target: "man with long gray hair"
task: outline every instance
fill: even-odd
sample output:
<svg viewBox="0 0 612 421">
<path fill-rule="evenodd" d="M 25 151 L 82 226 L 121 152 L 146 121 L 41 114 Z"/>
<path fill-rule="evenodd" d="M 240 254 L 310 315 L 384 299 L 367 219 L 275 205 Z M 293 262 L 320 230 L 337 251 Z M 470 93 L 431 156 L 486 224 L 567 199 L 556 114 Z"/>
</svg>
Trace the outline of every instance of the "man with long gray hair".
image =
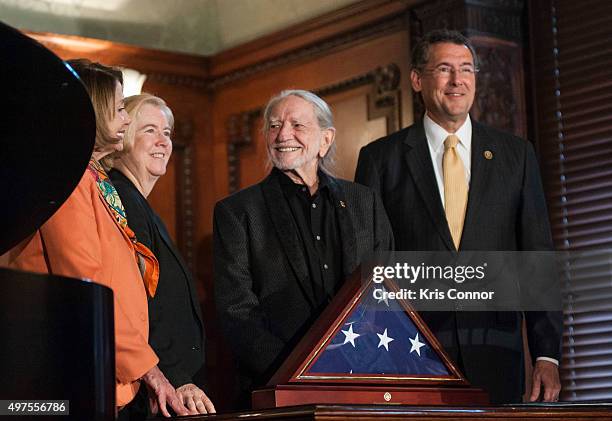
<svg viewBox="0 0 612 421">
<path fill-rule="evenodd" d="M 381 202 L 372 189 L 332 177 L 332 171 L 335 131 L 331 112 L 326 102 L 311 92 L 300 90 L 287 90 L 270 99 L 264 113 L 264 133 L 269 157 L 273 167 L 271 172 L 264 180 L 217 203 L 214 214 L 214 271 L 215 297 L 219 322 L 237 359 L 241 397 L 239 404 L 246 407 L 250 392 L 255 388 L 264 385 L 333 296 L 345 278 L 353 272 L 369 252 L 394 248 L 391 228 Z"/>
</svg>

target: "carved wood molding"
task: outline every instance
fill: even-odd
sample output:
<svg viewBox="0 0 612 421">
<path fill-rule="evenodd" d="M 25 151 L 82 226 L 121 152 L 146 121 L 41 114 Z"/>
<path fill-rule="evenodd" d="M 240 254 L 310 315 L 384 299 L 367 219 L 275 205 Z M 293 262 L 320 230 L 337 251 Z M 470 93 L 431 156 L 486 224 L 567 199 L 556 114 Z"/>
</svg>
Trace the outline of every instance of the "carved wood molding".
<svg viewBox="0 0 612 421">
<path fill-rule="evenodd" d="M 174 74 L 168 73 L 162 73 L 154 72 L 148 73 L 145 71 L 141 72 L 147 75 L 147 81 L 152 82 L 168 85 L 177 86 L 187 87 L 191 88 L 204 89 L 208 86 L 206 79 L 188 76 Z M 140 71 L 140 69 L 135 69 Z"/>
<path fill-rule="evenodd" d="M 371 90 L 368 94 L 368 121 L 384 116 L 386 120 L 387 134 L 398 130 L 401 125 L 401 106 L 399 85 L 401 78 L 400 68 L 394 62 L 384 67 L 379 67 L 367 73 L 312 91 L 323 98 L 363 86 L 371 85 Z M 228 118 L 227 123 L 228 140 L 227 145 L 229 194 L 236 192 L 240 187 L 240 151 L 253 143 L 253 131 L 257 121 L 262 117 L 263 107 L 232 115 Z"/>
<path fill-rule="evenodd" d="M 228 140 L 227 144 L 228 176 L 229 194 L 235 192 L 239 189 L 240 179 L 239 181 L 240 171 L 239 173 L 240 162 L 239 157 L 241 149 L 252 144 L 253 140 L 253 129 L 260 117 L 263 111 L 263 107 L 232 115 L 228 119 L 227 124 Z"/>
<path fill-rule="evenodd" d="M 401 30 L 406 28 L 406 18 L 404 14 L 392 16 L 380 21 L 375 24 L 353 31 L 294 50 L 289 53 L 263 61 L 251 66 L 245 67 L 218 77 L 214 79 L 209 83 L 208 88 L 214 90 L 245 78 L 270 69 L 276 67 L 321 56 L 329 53 L 338 48 L 344 48 L 348 45 L 355 43 L 362 42 L 367 39 L 381 36 Z"/>
<path fill-rule="evenodd" d="M 133 68 L 144 74 L 150 79 L 166 84 L 200 88 L 204 88 L 208 82 L 207 78 L 210 58 L 196 55 L 157 50 L 103 40 L 70 35 L 24 31 L 24 33 L 48 48 L 63 59 L 82 57 L 109 65 Z"/>
<path fill-rule="evenodd" d="M 194 126 L 193 121 L 178 119 L 175 123 L 173 145 L 174 152 L 178 159 L 176 171 L 177 176 L 176 183 L 177 198 L 176 213 L 176 228 L 177 244 L 189 269 L 194 273 L 195 266 L 194 261 L 194 233 L 193 184 L 192 180 L 193 168 L 193 148 Z"/>
<path fill-rule="evenodd" d="M 477 92 L 471 114 L 475 119 L 490 126 L 510 132 L 522 137 L 526 137 L 526 115 L 524 107 L 520 49 L 516 46 L 500 45 L 484 45 L 478 42 L 474 42 L 476 50 L 480 60 L 481 71 L 478 75 L 477 82 Z"/>
<path fill-rule="evenodd" d="M 374 73 L 374 84 L 372 92 L 368 96 L 368 120 L 372 120 L 381 117 L 385 117 L 386 121 L 387 135 L 396 131 L 401 127 L 401 100 L 399 86 L 401 78 L 401 74 L 400 67 L 393 63 L 383 68 L 378 68 Z"/>
<path fill-rule="evenodd" d="M 413 35 L 421 35 L 431 30 L 441 28 L 457 29 L 469 36 L 476 35 L 485 35 L 518 42 L 523 38 L 522 21 L 522 12 L 524 5 L 524 0 L 439 0 L 426 2 L 422 6 L 411 9 L 411 27 Z"/>
<path fill-rule="evenodd" d="M 494 127 L 506 130 L 522 136 L 526 135 L 526 118 L 525 114 L 521 52 L 521 41 L 523 37 L 522 22 L 522 12 L 525 0 L 438 0 L 428 2 L 411 10 L 411 35 L 413 43 L 424 34 L 434 29 L 446 28 L 458 30 L 471 38 L 475 46 L 480 63 L 480 71 L 477 77 L 476 97 L 471 113 L 478 120 Z M 423 116 L 424 108 L 420 95 L 413 95 L 413 106 L 415 121 Z"/>
</svg>

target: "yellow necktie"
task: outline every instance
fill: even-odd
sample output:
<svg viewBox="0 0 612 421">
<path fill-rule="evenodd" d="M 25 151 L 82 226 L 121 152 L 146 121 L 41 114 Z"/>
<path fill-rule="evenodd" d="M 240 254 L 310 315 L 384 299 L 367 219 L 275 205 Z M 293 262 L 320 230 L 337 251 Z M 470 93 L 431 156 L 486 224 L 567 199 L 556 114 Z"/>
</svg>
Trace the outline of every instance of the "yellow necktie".
<svg viewBox="0 0 612 421">
<path fill-rule="evenodd" d="M 459 140 L 457 136 L 453 135 L 449 135 L 444 142 L 445 151 L 443 157 L 444 200 L 446 217 L 453 241 L 456 248 L 458 250 L 462 234 L 467 204 L 468 190 L 463 163 L 456 149 Z"/>
</svg>

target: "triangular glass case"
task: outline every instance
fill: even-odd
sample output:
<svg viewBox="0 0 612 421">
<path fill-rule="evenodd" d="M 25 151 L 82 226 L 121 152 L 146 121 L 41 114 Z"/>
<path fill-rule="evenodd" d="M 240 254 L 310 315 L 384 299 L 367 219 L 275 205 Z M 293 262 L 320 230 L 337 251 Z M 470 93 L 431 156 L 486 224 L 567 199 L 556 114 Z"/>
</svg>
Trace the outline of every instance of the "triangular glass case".
<svg viewBox="0 0 612 421">
<path fill-rule="evenodd" d="M 382 291 L 397 292 L 398 288 L 391 279 L 377 285 L 370 278 L 363 282 L 359 268 L 346 282 L 321 315 L 267 384 L 266 388 L 253 392 L 253 408 L 264 408 L 311 403 L 366 404 L 420 404 L 425 405 L 456 404 L 467 405 L 488 403 L 486 392 L 471 387 L 422 320 L 404 299 L 383 299 Z"/>
</svg>

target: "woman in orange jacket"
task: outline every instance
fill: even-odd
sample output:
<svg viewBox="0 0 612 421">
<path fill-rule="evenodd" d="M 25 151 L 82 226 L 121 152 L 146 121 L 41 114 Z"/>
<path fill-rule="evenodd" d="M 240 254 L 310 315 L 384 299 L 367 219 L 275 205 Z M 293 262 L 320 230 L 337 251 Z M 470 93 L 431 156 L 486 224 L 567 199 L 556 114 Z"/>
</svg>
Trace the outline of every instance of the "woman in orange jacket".
<svg viewBox="0 0 612 421">
<path fill-rule="evenodd" d="M 157 260 L 147 248 L 139 243 L 127 223 L 124 209 L 117 193 L 100 162 L 105 156 L 122 149 L 124 135 L 130 121 L 123 104 L 122 77 L 120 70 L 80 59 L 67 62 L 79 76 L 90 96 L 95 110 L 97 129 L 94 150 L 88 166 L 77 187 L 56 213 L 32 235 L 9 252 L 9 265 L 16 269 L 88 279 L 111 288 L 114 293 L 116 364 L 116 404 L 120 409 L 132 400 L 138 391 L 142 379 L 149 389 L 149 401 L 153 414 L 160 410 L 164 416 L 169 416 L 167 404 L 179 415 L 186 415 L 190 412 L 178 398 L 175 390 L 157 366 L 158 358 L 148 343 L 148 321 L 147 294 L 154 296 L 159 272 Z"/>
</svg>

